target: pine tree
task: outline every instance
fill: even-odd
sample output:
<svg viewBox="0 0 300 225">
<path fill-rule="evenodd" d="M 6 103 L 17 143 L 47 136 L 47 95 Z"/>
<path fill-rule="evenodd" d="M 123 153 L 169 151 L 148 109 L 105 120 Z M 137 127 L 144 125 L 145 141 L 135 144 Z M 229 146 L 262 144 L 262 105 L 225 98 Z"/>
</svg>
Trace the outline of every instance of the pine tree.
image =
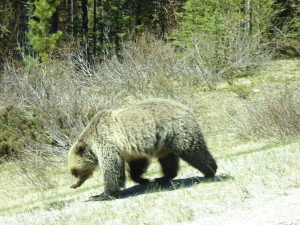
<svg viewBox="0 0 300 225">
<path fill-rule="evenodd" d="M 295 14 L 298 16 L 295 16 L 292 20 L 291 30 L 292 29 L 290 36 L 293 38 L 300 40 L 300 16 L 299 18 L 300 14 L 300 5 L 295 5 L 297 4 L 293 5 L 293 6 L 295 10 Z"/>
<path fill-rule="evenodd" d="M 223 25 L 224 19 L 220 11 L 220 1 L 205 0 L 201 1 L 195 0 L 189 0 L 183 5 L 184 12 L 178 14 L 181 19 L 179 30 L 175 30 L 175 35 L 177 39 L 177 43 L 188 45 L 192 44 L 193 39 L 192 37 L 196 34 L 201 34 L 204 38 L 209 36 L 212 38 L 211 41 L 216 41 L 224 36 L 226 32 Z"/>
<path fill-rule="evenodd" d="M 99 33 L 99 38 L 103 44 L 102 48 L 106 49 L 110 49 L 114 51 L 118 55 L 121 49 L 121 43 L 122 39 L 126 34 L 126 28 L 128 28 L 129 18 L 124 11 L 124 4 L 127 0 L 102 0 L 100 8 L 102 8 L 101 20 L 99 23 L 100 32 Z"/>
<path fill-rule="evenodd" d="M 45 61 L 49 58 L 49 54 L 54 50 L 60 37 L 63 33 L 60 31 L 50 34 L 50 30 L 51 24 L 50 20 L 55 12 L 57 7 L 60 3 L 60 0 L 35 0 L 33 4 L 34 4 L 34 11 L 32 17 L 29 21 L 30 32 L 29 30 L 28 35 L 30 44 L 34 50 L 38 51 L 41 61 Z"/>
</svg>

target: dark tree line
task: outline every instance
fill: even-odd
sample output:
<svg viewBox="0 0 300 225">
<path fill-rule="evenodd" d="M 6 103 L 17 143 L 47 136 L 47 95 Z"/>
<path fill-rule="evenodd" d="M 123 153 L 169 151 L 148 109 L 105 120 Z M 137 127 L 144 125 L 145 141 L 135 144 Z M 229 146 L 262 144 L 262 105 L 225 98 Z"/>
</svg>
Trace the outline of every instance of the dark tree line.
<svg viewBox="0 0 300 225">
<path fill-rule="evenodd" d="M 67 43 L 71 43 L 77 48 L 83 49 L 88 58 L 95 58 L 103 54 L 103 50 L 110 51 L 119 52 L 121 47 L 121 41 L 125 39 L 132 40 L 145 32 L 150 32 L 160 38 L 167 40 L 172 39 L 171 32 L 178 23 L 178 12 L 182 11 L 182 7 L 186 0 L 84 0 L 0 0 L 0 64 L 9 59 L 16 60 L 22 60 L 26 54 L 30 54 L 34 49 L 30 46 L 27 33 L 30 31 L 29 21 L 34 20 L 38 21 L 42 19 L 34 16 L 35 9 L 39 3 L 39 7 L 45 7 L 42 1 L 50 3 L 58 1 L 59 3 L 49 21 L 50 25 L 49 30 L 49 34 L 53 34 L 59 31 L 63 31 L 58 47 L 62 46 Z M 287 21 L 299 16 L 295 6 L 298 0 L 277 0 L 277 3 L 282 5 L 282 10 L 278 16 L 281 20 L 281 27 Z M 241 5 L 246 5 L 246 2 L 250 2 L 241 0 Z M 252 30 L 251 25 L 248 29 Z M 39 24 L 36 26 L 43 26 Z"/>
<path fill-rule="evenodd" d="M 51 23 L 49 32 L 54 33 L 60 30 L 63 32 L 62 40 L 67 42 L 71 40 L 88 53 L 86 54 L 95 56 L 101 54 L 102 48 L 110 48 L 118 51 L 120 47 L 120 42 L 125 36 L 129 36 L 133 37 L 147 31 L 155 33 L 159 38 L 166 38 L 167 32 L 176 25 L 176 13 L 180 10 L 183 0 L 146 0 L 142 1 L 138 0 L 61 0 L 49 23 Z M 20 59 L 21 55 L 17 52 L 21 50 L 25 53 L 30 50 L 26 34 L 29 29 L 28 23 L 29 19 L 38 19 L 33 17 L 34 6 L 33 3 L 41 0 L 25 0 L 21 1 L 17 0 L 3 0 L 0 4 L 0 11 L 1 15 L 0 24 L 0 35 L 1 39 L 0 46 L 0 57 L 2 62 L 9 57 Z"/>
</svg>

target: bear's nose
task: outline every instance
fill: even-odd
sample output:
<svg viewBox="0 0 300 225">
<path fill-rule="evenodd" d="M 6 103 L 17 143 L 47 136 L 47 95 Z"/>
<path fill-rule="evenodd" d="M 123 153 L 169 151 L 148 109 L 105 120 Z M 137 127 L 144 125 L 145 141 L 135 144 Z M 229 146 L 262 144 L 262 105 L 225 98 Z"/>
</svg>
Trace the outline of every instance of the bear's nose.
<svg viewBox="0 0 300 225">
<path fill-rule="evenodd" d="M 75 189 L 79 186 L 77 184 L 73 184 L 75 185 L 72 185 L 69 187 Z"/>
</svg>

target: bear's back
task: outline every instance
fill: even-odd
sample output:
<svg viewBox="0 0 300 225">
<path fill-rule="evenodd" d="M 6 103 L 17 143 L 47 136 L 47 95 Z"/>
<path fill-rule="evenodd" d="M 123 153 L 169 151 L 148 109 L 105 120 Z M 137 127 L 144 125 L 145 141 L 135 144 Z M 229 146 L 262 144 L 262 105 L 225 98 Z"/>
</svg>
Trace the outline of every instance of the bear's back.
<svg viewBox="0 0 300 225">
<path fill-rule="evenodd" d="M 152 99 L 150 100 L 144 101 L 126 108 L 114 111 L 115 118 L 121 130 L 118 134 L 122 133 L 122 135 L 118 135 L 118 139 L 122 137 L 123 143 L 131 144 L 127 148 L 131 155 L 137 155 L 141 153 L 146 153 L 146 155 L 154 155 L 160 151 L 165 145 L 168 137 L 173 136 L 177 132 L 186 133 L 191 132 L 197 128 L 198 124 L 194 115 L 190 109 L 183 105 L 174 101 L 165 99 Z"/>
<path fill-rule="evenodd" d="M 166 99 L 154 98 L 156 99 L 152 99 L 144 101 L 116 111 L 117 112 L 122 116 L 138 115 L 145 116 L 154 116 L 157 118 L 161 118 L 165 116 L 169 118 L 171 118 L 177 115 L 189 114 L 193 114 L 191 110 L 183 104 L 176 102 L 172 100 Z"/>
<path fill-rule="evenodd" d="M 144 127 L 153 126 L 157 127 L 166 126 L 172 126 L 171 123 L 175 122 L 180 123 L 181 120 L 184 124 L 189 120 L 195 120 L 195 117 L 193 113 L 189 108 L 182 104 L 172 100 L 164 99 L 152 99 L 141 102 L 119 110 L 116 110 L 115 113 L 120 120 L 128 126 L 133 126 L 138 129 L 142 129 Z"/>
</svg>

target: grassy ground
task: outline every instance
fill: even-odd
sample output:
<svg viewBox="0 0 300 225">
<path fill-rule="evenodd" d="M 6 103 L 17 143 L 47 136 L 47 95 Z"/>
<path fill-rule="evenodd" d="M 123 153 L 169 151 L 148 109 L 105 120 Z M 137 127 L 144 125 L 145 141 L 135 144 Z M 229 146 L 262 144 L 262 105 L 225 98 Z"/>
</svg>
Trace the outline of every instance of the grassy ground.
<svg viewBox="0 0 300 225">
<path fill-rule="evenodd" d="M 30 173 L 23 167 L 12 162 L 0 165 L 0 224 L 132 224 L 271 224 L 300 224 L 300 176 L 300 140 L 298 136 L 283 139 L 277 138 L 263 138 L 252 136 L 248 139 L 241 139 L 241 129 L 245 126 L 238 126 L 232 121 L 244 122 L 237 119 L 236 114 L 247 117 L 244 108 L 245 102 L 254 100 L 259 101 L 267 94 L 278 92 L 292 86 L 299 87 L 300 75 L 300 60 L 282 60 L 274 62 L 264 71 L 254 76 L 238 79 L 233 86 L 229 87 L 226 83 L 220 84 L 217 90 L 206 92 L 199 92 L 196 85 L 188 94 L 181 93 L 180 99 L 191 107 L 197 115 L 212 154 L 216 157 L 219 167 L 215 180 L 203 181 L 200 173 L 183 162 L 178 176 L 172 183 L 163 187 L 147 186 L 136 186 L 131 180 L 127 178 L 126 189 L 121 192 L 122 197 L 116 200 L 104 202 L 86 202 L 89 196 L 98 194 L 102 192 L 102 179 L 99 171 L 79 189 L 73 190 L 69 189 L 70 179 L 64 160 L 50 159 L 49 164 L 56 165 L 51 167 L 42 174 Z M 154 162 L 145 176 L 154 178 L 160 175 L 158 163 Z"/>
</svg>

